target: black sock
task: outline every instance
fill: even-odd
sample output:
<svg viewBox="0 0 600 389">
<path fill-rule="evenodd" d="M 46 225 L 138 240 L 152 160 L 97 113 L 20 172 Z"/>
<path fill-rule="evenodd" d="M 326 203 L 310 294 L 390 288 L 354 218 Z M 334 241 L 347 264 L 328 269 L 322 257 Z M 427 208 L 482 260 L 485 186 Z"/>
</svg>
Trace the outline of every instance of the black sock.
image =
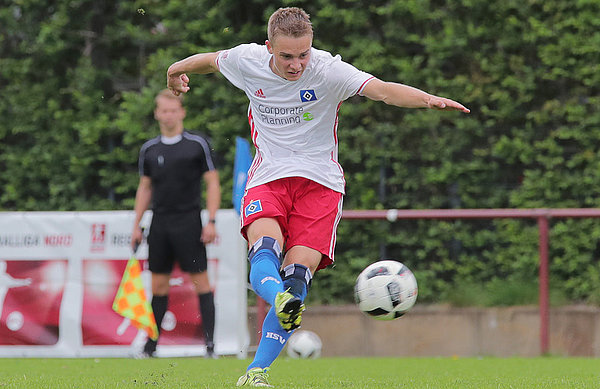
<svg viewBox="0 0 600 389">
<path fill-rule="evenodd" d="M 161 330 L 161 324 L 167 310 L 168 300 L 168 295 L 160 296 L 156 295 L 152 297 L 151 305 L 155 318 L 159 335 Z M 153 353 L 156 349 L 157 344 L 158 340 L 153 340 L 149 338 L 145 344 L 144 351 L 148 353 Z"/>
<path fill-rule="evenodd" d="M 214 344 L 214 337 L 215 315 L 214 297 L 212 291 L 204 294 L 199 294 L 200 312 L 201 312 L 203 327 L 205 333 L 206 341 L 207 346 Z"/>
</svg>

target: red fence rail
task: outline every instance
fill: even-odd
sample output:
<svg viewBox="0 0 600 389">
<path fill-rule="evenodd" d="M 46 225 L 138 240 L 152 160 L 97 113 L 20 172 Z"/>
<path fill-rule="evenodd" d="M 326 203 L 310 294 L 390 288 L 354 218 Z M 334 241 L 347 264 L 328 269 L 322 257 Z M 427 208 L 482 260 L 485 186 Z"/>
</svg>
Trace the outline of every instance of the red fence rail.
<svg viewBox="0 0 600 389">
<path fill-rule="evenodd" d="M 391 222 L 404 219 L 484 219 L 507 218 L 521 218 L 536 219 L 539 231 L 539 299 L 540 321 L 540 354 L 547 354 L 549 350 L 549 241 L 549 220 L 553 218 L 600 218 L 600 209 L 590 208 L 563 208 L 557 209 L 533 208 L 531 209 L 440 209 L 418 210 L 399 210 L 395 209 L 383 210 L 353 210 L 343 211 L 342 218 L 347 219 L 385 219 Z"/>
</svg>

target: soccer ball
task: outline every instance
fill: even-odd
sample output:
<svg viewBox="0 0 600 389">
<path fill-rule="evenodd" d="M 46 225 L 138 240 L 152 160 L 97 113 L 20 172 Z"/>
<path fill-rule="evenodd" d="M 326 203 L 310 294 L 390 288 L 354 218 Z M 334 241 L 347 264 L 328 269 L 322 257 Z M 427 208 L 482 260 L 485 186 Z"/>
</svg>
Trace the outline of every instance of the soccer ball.
<svg viewBox="0 0 600 389">
<path fill-rule="evenodd" d="M 321 338 L 314 332 L 306 330 L 298 330 L 290 337 L 287 343 L 287 354 L 293 358 L 310 358 L 314 359 L 320 357 L 322 346 Z"/>
<path fill-rule="evenodd" d="M 412 272 L 406 266 L 399 262 L 392 260 L 382 260 L 374 263 L 365 268 L 359 275 L 356 281 L 355 288 L 355 299 L 358 306 L 361 311 L 369 316 L 379 320 L 392 320 L 400 317 L 413 307 L 416 301 L 418 292 L 417 282 Z"/>
</svg>

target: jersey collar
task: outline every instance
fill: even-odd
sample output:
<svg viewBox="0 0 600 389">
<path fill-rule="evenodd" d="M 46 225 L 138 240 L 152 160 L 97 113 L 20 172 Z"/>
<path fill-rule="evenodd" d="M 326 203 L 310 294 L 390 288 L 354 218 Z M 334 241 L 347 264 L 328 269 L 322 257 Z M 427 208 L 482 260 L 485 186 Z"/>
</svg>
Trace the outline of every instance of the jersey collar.
<svg viewBox="0 0 600 389">
<path fill-rule="evenodd" d="M 179 142 L 182 138 L 182 134 L 177 134 L 177 135 L 170 137 L 166 137 L 168 136 L 161 135 L 161 143 L 168 145 L 172 145 Z"/>
</svg>

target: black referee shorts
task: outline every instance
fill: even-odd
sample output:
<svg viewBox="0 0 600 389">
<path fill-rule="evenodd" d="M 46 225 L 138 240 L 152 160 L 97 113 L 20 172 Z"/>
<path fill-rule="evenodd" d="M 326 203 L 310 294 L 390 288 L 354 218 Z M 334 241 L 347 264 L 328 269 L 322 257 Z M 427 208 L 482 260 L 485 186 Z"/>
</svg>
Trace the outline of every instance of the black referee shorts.
<svg viewBox="0 0 600 389">
<path fill-rule="evenodd" d="M 175 261 L 177 261 L 182 271 L 190 273 L 204 272 L 207 268 L 207 260 L 206 249 L 201 240 L 202 226 L 199 209 L 189 212 L 158 214 L 153 215 L 148 238 L 149 252 L 149 270 L 154 273 L 161 273 L 168 274 L 172 272 Z"/>
</svg>

